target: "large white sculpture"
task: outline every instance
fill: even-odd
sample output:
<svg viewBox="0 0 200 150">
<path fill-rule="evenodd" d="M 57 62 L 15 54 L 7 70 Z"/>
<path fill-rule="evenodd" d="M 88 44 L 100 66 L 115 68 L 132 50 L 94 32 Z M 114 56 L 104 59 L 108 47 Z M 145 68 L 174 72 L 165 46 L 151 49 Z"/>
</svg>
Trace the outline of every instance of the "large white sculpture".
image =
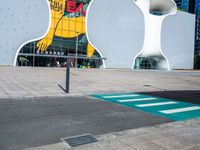
<svg viewBox="0 0 200 150">
<path fill-rule="evenodd" d="M 87 36 L 92 45 L 101 53 L 102 57 L 108 58 L 104 62 L 104 68 L 134 68 L 143 69 L 141 64 L 143 64 L 137 60 L 145 58 L 149 59 L 149 63 L 153 64 L 151 69 L 162 69 L 167 70 L 174 69 L 193 68 L 192 58 L 194 49 L 193 45 L 194 43 L 194 15 L 177 11 L 176 3 L 172 0 L 108 0 L 92 0 L 88 8 L 86 17 L 87 21 L 86 25 L 87 29 Z M 179 54 L 180 58 L 178 64 L 176 58 Z M 173 29 L 176 32 L 169 34 Z"/>
<path fill-rule="evenodd" d="M 141 67 L 139 59 L 147 58 L 156 62 L 156 69 L 193 69 L 194 51 L 195 15 L 179 11 L 176 12 L 176 6 L 173 0 L 96 0 L 92 0 L 88 7 L 86 18 L 86 28 L 88 40 L 101 55 L 101 57 L 105 58 L 103 68 L 134 68 Z M 32 1 L 24 0 L 0 0 L 0 26 L 0 65 L 16 65 L 17 57 L 20 49 L 27 43 L 40 39 L 46 35 L 50 26 L 51 19 L 49 3 L 49 0 L 36 0 Z"/>
<path fill-rule="evenodd" d="M 176 3 L 172 0 L 135 0 L 135 3 L 140 9 L 143 13 L 145 21 L 145 35 L 143 47 L 140 53 L 136 56 L 135 61 L 138 57 L 145 58 L 149 57 L 155 61 L 157 66 L 156 68 L 159 69 L 165 69 L 169 70 L 170 68 L 169 62 L 168 60 L 163 53 L 161 47 L 161 35 L 162 25 L 163 21 L 167 16 L 176 14 L 177 10 Z"/>
</svg>

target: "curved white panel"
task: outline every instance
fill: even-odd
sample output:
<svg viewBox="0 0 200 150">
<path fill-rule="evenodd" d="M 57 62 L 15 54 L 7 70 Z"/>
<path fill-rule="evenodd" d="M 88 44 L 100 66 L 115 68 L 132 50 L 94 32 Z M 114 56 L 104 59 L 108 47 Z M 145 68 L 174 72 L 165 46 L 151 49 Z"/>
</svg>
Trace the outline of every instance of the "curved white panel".
<svg viewBox="0 0 200 150">
<path fill-rule="evenodd" d="M 90 43 L 101 53 L 102 57 L 106 57 L 105 64 L 104 68 L 132 68 L 133 60 L 136 55 L 142 48 L 144 37 L 144 19 L 143 15 L 138 7 L 134 3 L 132 0 L 93 0 L 90 4 L 87 11 L 86 19 L 87 37 Z"/>
<path fill-rule="evenodd" d="M 50 11 L 49 4 L 48 0 L 36 0 L 32 1 L 28 0 L 0 0 L 0 19 L 1 17 L 0 24 L 0 64 L 3 65 L 16 65 L 16 61 L 19 50 L 28 42 L 37 40 L 43 37 L 46 33 L 48 29 L 50 20 Z"/>
<path fill-rule="evenodd" d="M 193 69 L 194 59 L 194 44 L 195 38 L 194 33 L 195 35 L 195 15 L 187 13 L 180 11 L 178 11 L 175 15 L 167 17 L 164 21 L 163 24 L 161 36 L 161 47 L 163 52 L 168 59 L 169 60 L 171 69 Z"/>
<path fill-rule="evenodd" d="M 156 60 L 157 62 L 157 68 L 160 69 L 170 69 L 170 66 L 168 60 L 163 53 L 161 47 L 161 32 L 163 20 L 168 16 L 170 15 L 174 15 L 176 13 L 177 9 L 175 2 L 172 0 L 138 0 L 134 3 L 140 8 L 144 15 L 145 23 L 145 35 L 143 47 L 141 51 L 135 58 L 140 57 L 150 57 Z"/>
</svg>

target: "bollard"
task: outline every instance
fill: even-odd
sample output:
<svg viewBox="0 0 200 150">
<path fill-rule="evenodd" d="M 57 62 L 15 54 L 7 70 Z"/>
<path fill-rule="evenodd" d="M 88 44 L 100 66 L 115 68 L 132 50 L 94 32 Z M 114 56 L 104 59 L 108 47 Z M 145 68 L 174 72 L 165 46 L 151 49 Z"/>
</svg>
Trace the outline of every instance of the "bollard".
<svg viewBox="0 0 200 150">
<path fill-rule="evenodd" d="M 70 64 L 68 61 L 66 64 L 66 93 L 69 93 L 70 83 Z"/>
</svg>

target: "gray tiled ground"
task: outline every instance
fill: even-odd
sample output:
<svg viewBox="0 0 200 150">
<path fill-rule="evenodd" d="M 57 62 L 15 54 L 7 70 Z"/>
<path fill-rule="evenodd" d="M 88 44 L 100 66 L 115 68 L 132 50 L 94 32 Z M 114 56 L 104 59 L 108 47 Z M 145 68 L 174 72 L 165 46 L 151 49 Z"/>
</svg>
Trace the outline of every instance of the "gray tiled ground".
<svg viewBox="0 0 200 150">
<path fill-rule="evenodd" d="M 100 136 L 101 142 L 97 143 L 97 145 L 103 147 L 100 145 L 108 145 L 106 146 L 101 149 L 106 150 L 110 145 L 111 149 L 117 146 L 118 145 L 126 147 L 131 147 L 132 149 L 143 150 L 175 150 L 197 149 L 199 148 L 200 138 L 199 139 L 200 130 L 199 125 L 200 119 L 195 119 L 190 121 L 180 122 L 171 123 L 150 127 L 137 129 L 133 130 L 123 131 L 119 133 L 114 133 L 103 135 Z M 166 136 L 160 136 L 161 134 Z"/>
<path fill-rule="evenodd" d="M 127 92 L 131 91 L 138 92 L 158 91 L 167 90 L 200 90 L 200 72 L 196 71 L 156 71 L 135 71 L 126 69 L 120 70 L 112 69 L 108 70 L 88 69 L 71 69 L 71 95 L 75 94 L 76 95 L 95 93 L 122 92 Z M 18 68 L 10 67 L 0 67 L 0 99 L 11 98 L 26 98 L 33 97 L 56 96 L 66 96 L 66 94 L 60 89 L 58 85 L 65 87 L 65 68 L 26 68 L 22 67 Z M 151 85 L 151 87 L 145 86 L 143 85 Z"/>
<path fill-rule="evenodd" d="M 55 150 L 199 150 L 200 146 L 200 135 L 200 129 L 199 125 L 200 119 L 193 119 L 195 120 L 191 120 L 180 122 L 176 122 L 158 125 L 150 127 L 136 129 L 128 130 L 120 132 L 112 133 L 98 136 L 100 142 L 85 145 L 72 148 L 67 147 L 64 143 L 60 143 L 59 147 L 55 147 L 54 146 Z M 43 147 L 38 147 L 27 149 L 25 150 L 47 150 L 44 148 L 49 146 L 41 146 Z M 162 134 L 162 136 L 159 135 Z"/>
</svg>

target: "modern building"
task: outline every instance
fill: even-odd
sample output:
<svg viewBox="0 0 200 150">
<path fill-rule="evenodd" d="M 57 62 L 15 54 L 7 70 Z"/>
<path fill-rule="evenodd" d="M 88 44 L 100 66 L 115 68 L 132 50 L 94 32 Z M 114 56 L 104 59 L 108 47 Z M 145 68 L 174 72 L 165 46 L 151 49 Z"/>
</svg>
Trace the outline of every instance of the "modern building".
<svg viewBox="0 0 200 150">
<path fill-rule="evenodd" d="M 200 53 L 200 0 L 195 0 L 195 5 L 194 12 L 196 16 L 196 30 L 195 33 L 196 31 L 195 40 L 195 51 L 196 53 Z"/>
<path fill-rule="evenodd" d="M 179 9 L 186 12 L 192 13 L 196 15 L 196 21 L 195 25 L 196 23 L 195 32 L 195 47 L 194 52 L 195 50 L 195 55 L 194 68 L 198 68 L 199 70 L 200 66 L 200 0 L 175 0 L 176 3 L 178 8 Z"/>
<path fill-rule="evenodd" d="M 30 1 L 18 0 L 17 4 L 11 0 L 7 0 L 4 5 L 0 5 L 0 17 L 2 18 L 0 24 L 0 65 L 29 66 L 65 66 L 67 61 L 73 66 L 78 67 L 101 68 L 122 68 L 145 69 L 192 69 L 194 57 L 194 30 L 195 20 L 194 15 L 180 11 L 177 11 L 176 6 L 173 0 L 132 0 L 134 1 L 126 0 L 100 0 L 38 0 Z M 180 4 L 187 11 L 190 7 Z"/>
<path fill-rule="evenodd" d="M 175 0 L 175 1 L 177 5 L 178 9 L 188 12 L 189 12 L 189 1 L 191 0 Z"/>
</svg>

